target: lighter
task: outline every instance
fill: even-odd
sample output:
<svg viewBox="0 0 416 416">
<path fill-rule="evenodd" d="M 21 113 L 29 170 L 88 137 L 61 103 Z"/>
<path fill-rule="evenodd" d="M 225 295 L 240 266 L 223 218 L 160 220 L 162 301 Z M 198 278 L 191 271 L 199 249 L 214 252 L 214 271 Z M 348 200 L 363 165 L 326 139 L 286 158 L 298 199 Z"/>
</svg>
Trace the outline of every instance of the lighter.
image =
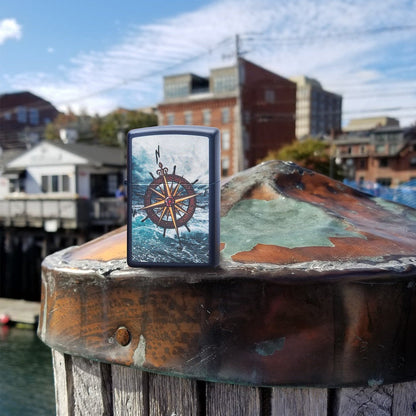
<svg viewBox="0 0 416 416">
<path fill-rule="evenodd" d="M 219 217 L 220 213 L 219 130 L 215 128 L 191 126 L 164 126 L 131 130 L 128 135 L 128 180 L 127 261 L 129 266 L 216 266 L 219 261 Z"/>
</svg>

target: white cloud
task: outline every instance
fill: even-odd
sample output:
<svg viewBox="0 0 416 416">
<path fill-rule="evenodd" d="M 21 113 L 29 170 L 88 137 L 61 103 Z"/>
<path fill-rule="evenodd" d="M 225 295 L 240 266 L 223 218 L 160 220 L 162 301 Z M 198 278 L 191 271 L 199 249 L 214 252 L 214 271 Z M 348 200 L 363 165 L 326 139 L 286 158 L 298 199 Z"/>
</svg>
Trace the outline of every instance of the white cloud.
<svg viewBox="0 0 416 416">
<path fill-rule="evenodd" d="M 416 73 L 407 69 L 416 65 L 416 48 L 413 40 L 415 31 L 393 30 L 371 34 L 372 29 L 413 25 L 416 20 L 416 3 L 403 0 L 332 1 L 320 0 L 294 0 L 290 2 L 271 0 L 217 0 L 195 11 L 160 20 L 147 25 L 130 27 L 123 40 L 104 51 L 83 53 L 73 57 L 69 65 L 62 66 L 59 75 L 22 75 L 7 78 L 15 88 L 26 88 L 45 93 L 45 97 L 59 105 L 66 105 L 70 102 L 93 113 L 107 111 L 112 106 L 136 107 L 155 104 L 162 99 L 162 76 L 191 71 L 206 76 L 210 68 L 232 64 L 235 50 L 235 34 L 240 34 L 245 57 L 277 73 L 287 77 L 301 73 L 318 79 L 324 87 L 344 95 L 344 109 L 347 117 L 357 117 L 367 108 L 409 107 L 416 106 L 416 97 L 410 94 L 404 97 L 383 95 L 383 91 L 390 91 L 399 80 L 403 89 L 416 81 Z M 366 90 L 372 99 L 354 97 L 353 91 Z M 403 122 L 412 121 L 409 115 Z"/>
<path fill-rule="evenodd" d="M 22 34 L 21 26 L 18 24 L 16 20 L 12 18 L 10 18 L 6 19 L 0 20 L 0 45 L 3 44 L 6 40 L 11 39 L 17 39 L 17 40 L 21 38 Z"/>
</svg>

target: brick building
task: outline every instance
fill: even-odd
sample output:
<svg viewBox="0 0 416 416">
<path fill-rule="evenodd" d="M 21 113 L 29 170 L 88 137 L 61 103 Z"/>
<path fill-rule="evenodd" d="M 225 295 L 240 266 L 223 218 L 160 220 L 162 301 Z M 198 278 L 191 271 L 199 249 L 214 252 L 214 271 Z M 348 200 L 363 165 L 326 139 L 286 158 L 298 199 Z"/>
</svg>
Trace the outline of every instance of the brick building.
<svg viewBox="0 0 416 416">
<path fill-rule="evenodd" d="M 49 102 L 38 96 L 26 91 L 14 93 L 0 94 L 0 148 L 7 149 L 25 148 L 36 143 L 43 138 L 45 127 L 49 123 L 58 115 L 58 110 Z"/>
<path fill-rule="evenodd" d="M 208 79 L 191 73 L 164 77 L 164 101 L 158 105 L 159 125 L 175 124 L 180 125 L 208 125 L 221 129 L 222 144 L 221 150 L 222 175 L 227 176 L 254 165 L 271 150 L 277 150 L 284 145 L 292 142 L 295 138 L 296 84 L 240 57 L 239 65 L 211 70 Z"/>
<path fill-rule="evenodd" d="M 351 132 L 338 137 L 334 142 L 337 161 L 343 166 L 348 178 L 360 182 L 368 181 L 394 187 L 402 183 L 416 178 L 416 127 L 404 129 L 399 126 L 388 126 L 375 128 L 371 130 Z"/>
</svg>

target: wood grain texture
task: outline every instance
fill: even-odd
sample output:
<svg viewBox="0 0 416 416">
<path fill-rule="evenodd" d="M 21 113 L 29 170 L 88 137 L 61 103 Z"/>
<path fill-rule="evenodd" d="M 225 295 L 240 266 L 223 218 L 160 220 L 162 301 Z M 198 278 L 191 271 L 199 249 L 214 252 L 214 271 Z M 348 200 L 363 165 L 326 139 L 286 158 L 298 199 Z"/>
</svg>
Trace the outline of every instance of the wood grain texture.
<svg viewBox="0 0 416 416">
<path fill-rule="evenodd" d="M 400 383 L 394 385 L 394 390 L 392 412 L 392 416 L 412 416 L 416 415 L 416 381 L 410 381 L 412 382 Z"/>
<path fill-rule="evenodd" d="M 327 389 L 299 388 L 272 388 L 271 409 L 271 416 L 290 416 L 294 415 L 299 416 L 323 416 L 327 415 L 328 399 L 328 393 Z"/>
<path fill-rule="evenodd" d="M 197 388 L 197 382 L 194 380 L 187 379 L 156 374 L 149 374 L 149 416 L 197 416 L 200 414 Z"/>
<path fill-rule="evenodd" d="M 73 405 L 72 407 L 73 388 L 72 377 L 70 365 L 71 358 L 56 350 L 52 349 L 52 354 L 55 390 L 56 412 L 56 416 L 70 416 L 72 411 Z"/>
<path fill-rule="evenodd" d="M 148 374 L 139 370 L 122 366 L 112 365 L 111 369 L 112 373 L 113 403 L 113 407 L 114 415 L 121 416 L 148 416 Z"/>
<path fill-rule="evenodd" d="M 87 359 L 76 357 L 72 357 L 72 373 L 74 389 L 73 390 L 73 410 L 70 414 L 75 416 L 92 415 L 97 416 L 112 415 L 111 374 L 111 369 L 109 365 L 96 362 Z"/>
<path fill-rule="evenodd" d="M 238 385 L 234 385 L 215 383 L 207 383 L 206 388 L 206 416 L 227 416 L 231 415 L 236 416 L 260 416 L 261 412 L 260 389 L 258 388 Z"/>
<path fill-rule="evenodd" d="M 397 384 L 371 387 L 343 388 L 334 390 L 336 401 L 330 400 L 327 389 L 315 388 L 287 388 L 283 387 L 261 388 L 238 385 L 206 382 L 143 372 L 138 369 L 115 365 L 111 366 L 82 358 L 74 357 L 52 350 L 55 382 L 56 406 L 56 416 L 102 415 L 109 416 L 290 416 L 415 416 L 416 381 Z"/>
<path fill-rule="evenodd" d="M 393 385 L 381 385 L 383 386 L 354 388 L 343 388 L 339 390 L 339 405 L 337 415 L 348 416 L 392 416 L 393 390 Z"/>
</svg>

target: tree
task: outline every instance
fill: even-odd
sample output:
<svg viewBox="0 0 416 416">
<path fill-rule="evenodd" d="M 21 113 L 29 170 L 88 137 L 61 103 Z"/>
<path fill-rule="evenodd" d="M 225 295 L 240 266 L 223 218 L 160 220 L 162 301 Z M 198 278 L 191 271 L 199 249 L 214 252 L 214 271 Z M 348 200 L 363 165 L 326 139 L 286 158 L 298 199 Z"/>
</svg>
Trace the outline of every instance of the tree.
<svg viewBox="0 0 416 416">
<path fill-rule="evenodd" d="M 262 161 L 278 159 L 276 160 L 292 161 L 303 167 L 307 168 L 326 175 L 329 175 L 330 167 L 329 145 L 322 141 L 310 138 L 307 139 L 302 141 L 296 141 L 291 144 L 287 145 L 276 151 L 270 151 L 264 160 Z"/>
<path fill-rule="evenodd" d="M 105 116 L 96 115 L 93 117 L 89 115 L 84 111 L 79 115 L 75 115 L 70 109 L 67 113 L 60 113 L 53 122 L 46 127 L 45 134 L 45 138 L 49 140 L 60 140 L 60 129 L 70 129 L 75 130 L 78 134 L 78 142 L 84 142 L 97 143 L 112 146 L 121 146 L 120 137 L 125 138 L 128 131 L 135 128 L 147 127 L 157 125 L 157 115 L 133 110 L 129 110 L 119 109 Z"/>
<path fill-rule="evenodd" d="M 157 116 L 154 114 L 150 114 L 138 111 L 130 110 L 117 110 L 102 118 L 96 117 L 94 121 L 95 123 L 95 133 L 101 143 L 112 146 L 119 146 L 119 135 L 122 134 L 124 138 L 129 130 L 136 128 L 148 127 L 157 125 Z"/>
<path fill-rule="evenodd" d="M 50 140 L 59 140 L 60 136 L 60 130 L 64 128 L 68 128 L 68 127 L 73 125 L 76 121 L 78 116 L 76 116 L 69 108 L 68 113 L 59 113 L 55 119 L 45 127 L 45 139 Z"/>
</svg>

